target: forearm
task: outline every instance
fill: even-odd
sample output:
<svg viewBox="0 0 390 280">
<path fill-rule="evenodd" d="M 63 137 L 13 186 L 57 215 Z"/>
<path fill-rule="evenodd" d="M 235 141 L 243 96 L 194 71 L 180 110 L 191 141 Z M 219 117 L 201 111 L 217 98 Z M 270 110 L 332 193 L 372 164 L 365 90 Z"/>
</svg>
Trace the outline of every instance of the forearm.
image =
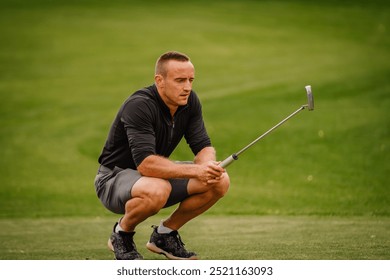
<svg viewBox="0 0 390 280">
<path fill-rule="evenodd" d="M 206 184 L 215 180 L 215 178 L 220 178 L 225 171 L 215 160 L 215 149 L 211 147 L 206 147 L 199 152 L 195 157 L 194 164 L 180 163 L 173 162 L 166 158 L 155 155 L 151 155 L 145 158 L 138 167 L 138 170 L 142 176 L 152 177 L 164 179 L 177 178 L 195 178 Z"/>
<path fill-rule="evenodd" d="M 166 179 L 173 178 L 194 178 L 198 176 L 199 170 L 199 166 L 196 164 L 185 164 L 177 163 L 173 162 L 167 158 L 155 155 L 151 155 L 146 157 L 138 167 L 138 171 L 144 176 Z"/>
<path fill-rule="evenodd" d="M 215 161 L 216 159 L 216 152 L 214 148 L 212 147 L 205 147 L 195 156 L 194 163 L 199 164 L 204 163 L 210 161 Z"/>
</svg>

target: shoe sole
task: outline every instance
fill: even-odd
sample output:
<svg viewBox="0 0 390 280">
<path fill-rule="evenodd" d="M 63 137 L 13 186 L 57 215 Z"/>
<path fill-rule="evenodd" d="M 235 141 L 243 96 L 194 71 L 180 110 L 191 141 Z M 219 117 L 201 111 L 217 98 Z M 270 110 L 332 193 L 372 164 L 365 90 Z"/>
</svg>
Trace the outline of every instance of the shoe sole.
<svg viewBox="0 0 390 280">
<path fill-rule="evenodd" d="M 113 252 L 114 252 L 114 249 L 110 238 L 109 238 L 107 243 L 108 249 Z"/>
<path fill-rule="evenodd" d="M 198 260 L 198 258 L 196 255 L 189 258 L 183 258 L 177 257 L 163 250 L 155 245 L 154 243 L 148 242 L 146 245 L 147 249 L 154 253 L 158 254 L 163 255 L 168 259 L 173 260 Z"/>
<path fill-rule="evenodd" d="M 117 259 L 115 255 L 115 252 L 110 238 L 109 238 L 107 243 L 108 249 L 114 253 L 114 260 L 118 260 Z"/>
</svg>

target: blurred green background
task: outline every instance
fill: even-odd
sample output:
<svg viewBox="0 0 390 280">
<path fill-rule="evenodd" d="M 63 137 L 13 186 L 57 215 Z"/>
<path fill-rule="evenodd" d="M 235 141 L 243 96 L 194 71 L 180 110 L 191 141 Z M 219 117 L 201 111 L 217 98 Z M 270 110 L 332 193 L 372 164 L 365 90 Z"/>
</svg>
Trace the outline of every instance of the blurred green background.
<svg viewBox="0 0 390 280">
<path fill-rule="evenodd" d="M 97 160 L 106 138 L 111 123 L 121 103 L 134 91 L 153 82 L 154 63 L 160 54 L 169 50 L 178 50 L 190 56 L 196 68 L 195 90 L 201 98 L 206 125 L 220 160 L 237 151 L 306 102 L 305 85 L 312 84 L 316 109 L 312 112 L 304 111 L 256 145 L 228 169 L 232 184 L 228 195 L 205 215 L 346 216 L 383 217 L 389 231 L 390 139 L 389 126 L 390 94 L 390 4 L 386 1 L 134 1 L 41 1 L 0 0 L 0 172 L 2 180 L 0 191 L 0 220 L 6 223 L 16 218 L 33 219 L 77 217 L 86 218 L 107 217 L 114 221 L 118 217 L 103 208 L 95 194 L 93 182 L 98 166 Z M 171 158 L 185 160 L 193 158 L 184 142 Z M 4 246 L 8 237 L 3 231 L 2 240 Z"/>
</svg>

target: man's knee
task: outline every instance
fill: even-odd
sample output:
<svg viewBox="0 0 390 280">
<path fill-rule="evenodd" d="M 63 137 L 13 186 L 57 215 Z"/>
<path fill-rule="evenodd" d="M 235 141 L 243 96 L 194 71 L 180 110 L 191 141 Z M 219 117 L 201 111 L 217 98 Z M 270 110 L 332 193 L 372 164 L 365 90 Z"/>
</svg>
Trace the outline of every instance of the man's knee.
<svg viewBox="0 0 390 280">
<path fill-rule="evenodd" d="M 172 188 L 169 181 L 163 179 L 151 178 L 143 177 L 139 185 L 133 187 L 132 194 L 133 198 L 137 197 L 142 198 L 142 202 L 143 204 L 157 213 L 166 203 L 168 199 L 171 192 Z"/>
<path fill-rule="evenodd" d="M 160 179 L 155 181 L 148 190 L 148 192 L 147 196 L 154 202 L 161 207 L 158 208 L 160 209 L 164 206 L 167 201 L 172 190 L 172 188 L 170 184 L 167 180 Z"/>
<path fill-rule="evenodd" d="M 223 174 L 225 175 L 221 178 L 221 181 L 214 186 L 213 190 L 216 196 L 221 197 L 223 197 L 228 191 L 230 184 L 230 180 L 228 175 L 227 174 Z"/>
</svg>

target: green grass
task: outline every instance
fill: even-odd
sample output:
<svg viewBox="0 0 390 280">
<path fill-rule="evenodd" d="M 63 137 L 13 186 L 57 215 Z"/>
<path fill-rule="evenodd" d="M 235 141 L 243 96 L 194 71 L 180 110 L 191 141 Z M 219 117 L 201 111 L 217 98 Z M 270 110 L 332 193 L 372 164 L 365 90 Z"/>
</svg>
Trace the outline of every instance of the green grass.
<svg viewBox="0 0 390 280">
<path fill-rule="evenodd" d="M 224 259 L 256 260 L 260 259 L 275 260 L 369 260 L 390 259 L 388 233 L 390 229 L 390 218 L 342 217 L 270 216 L 208 216 L 191 222 L 181 231 L 181 235 L 188 249 L 196 251 L 200 258 L 204 260 Z M 90 259 L 94 260 L 113 259 L 113 253 L 108 250 L 106 245 L 112 224 L 112 219 L 107 217 L 77 218 L 58 219 L 52 218 L 28 219 L 21 219 L 19 224 L 15 224 L 12 220 L 0 221 L 0 226 L 9 230 L 0 234 L 0 240 L 8 240 L 1 243 L 0 252 L 0 259 L 14 259 L 18 260 L 29 259 L 68 259 L 81 260 Z M 151 253 L 146 249 L 145 245 L 149 238 L 152 230 L 150 224 L 157 224 L 162 216 L 160 215 L 149 219 L 146 223 L 139 226 L 135 239 L 139 251 L 147 260 L 165 260 L 162 256 Z M 20 231 L 20 225 L 25 229 Z"/>
<path fill-rule="evenodd" d="M 97 158 L 102 148 L 111 122 L 122 101 L 134 91 L 153 82 L 153 69 L 156 58 L 166 50 L 174 49 L 190 54 L 196 68 L 195 89 L 201 98 L 207 128 L 221 160 L 244 146 L 306 102 L 304 85 L 312 84 L 316 109 L 312 112 L 304 111 L 245 153 L 229 168 L 232 184 L 228 195 L 206 214 L 185 228 L 187 240 L 205 259 L 246 258 L 297 259 L 321 258 L 388 259 L 389 245 L 385 233 L 389 229 L 390 201 L 389 185 L 390 157 L 389 113 L 390 109 L 390 5 L 385 1 L 168 1 L 38 1 L 0 1 L 0 169 L 2 183 L 0 190 L 1 257 L 6 259 L 111 258 L 101 246 L 117 216 L 110 213 L 101 206 L 94 192 L 93 180 L 97 167 Z M 266 241 L 256 245 L 262 253 L 249 255 L 237 248 L 253 246 L 253 233 L 262 232 L 262 227 L 253 227 L 253 223 L 265 226 Z M 237 245 L 220 238 L 232 224 L 239 223 L 240 231 L 227 236 L 245 236 Z M 218 225 L 206 241 L 188 233 L 203 226 Z M 192 159 L 189 150 L 183 142 L 173 155 L 173 159 Z M 56 236 L 41 249 L 39 237 L 52 230 Z M 21 238 L 32 246 L 23 254 L 16 239 Z M 222 243 L 232 251 L 217 250 L 216 245 Z M 81 229 L 93 232 L 86 242 Z M 147 229 L 139 235 L 144 239 L 149 234 Z M 81 230 L 68 230 L 73 225 Z"/>
</svg>

